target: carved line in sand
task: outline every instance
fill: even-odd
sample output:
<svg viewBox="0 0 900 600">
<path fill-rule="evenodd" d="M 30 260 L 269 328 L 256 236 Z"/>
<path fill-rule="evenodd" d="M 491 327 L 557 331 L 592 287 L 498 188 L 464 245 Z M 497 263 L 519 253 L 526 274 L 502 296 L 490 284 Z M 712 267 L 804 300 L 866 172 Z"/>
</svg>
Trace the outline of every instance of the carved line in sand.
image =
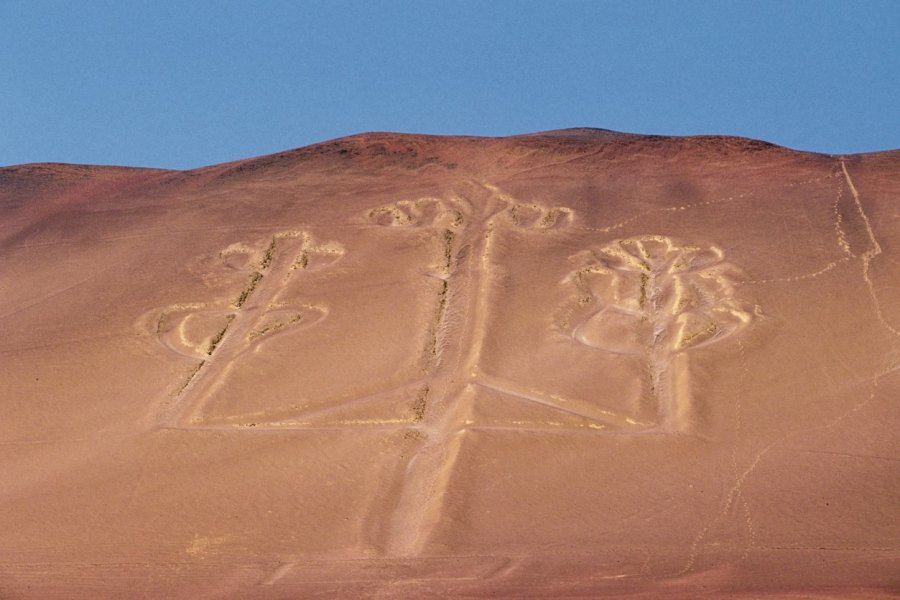
<svg viewBox="0 0 900 600">
<path fill-rule="evenodd" d="M 571 224 L 573 219 L 573 212 L 569 207 L 560 206 L 548 207 L 533 203 L 526 204 L 522 203 L 513 203 L 504 214 L 517 228 L 535 230 L 556 229 L 565 227 Z"/>
<path fill-rule="evenodd" d="M 480 213 L 467 216 L 465 226 L 458 232 L 446 232 L 445 263 L 441 273 L 446 275 L 436 322 L 440 336 L 438 360 L 427 377 L 431 394 L 424 403 L 421 422 L 412 431 L 421 442 L 406 466 L 391 520 L 384 527 L 382 545 L 390 555 L 413 556 L 421 554 L 443 512 L 443 496 L 450 485 L 465 434 L 471 430 L 558 431 L 569 415 L 585 419 L 596 429 L 629 425 L 622 416 L 517 384 L 479 372 L 478 364 L 487 323 L 489 295 L 493 277 L 492 249 L 499 229 L 516 229 L 524 232 L 545 233 L 568 226 L 573 221 L 573 212 L 566 207 L 519 203 L 492 186 L 485 184 L 490 196 L 480 203 Z M 500 426 L 477 423 L 472 418 L 478 388 L 522 403 L 542 407 L 560 416 L 540 422 L 513 422 Z M 405 221 L 402 216 L 394 221 Z"/>
<path fill-rule="evenodd" d="M 386 205 L 371 209 L 366 215 L 367 220 L 373 224 L 387 226 L 404 226 L 456 228 L 461 226 L 465 220 L 461 209 L 450 206 L 448 202 L 438 198 L 424 197 L 413 200 L 402 200 Z"/>
<path fill-rule="evenodd" d="M 566 228 L 574 222 L 574 211 L 567 207 L 518 202 L 494 186 L 484 185 L 503 208 L 496 210 L 487 202 L 480 220 L 483 226 L 482 231 L 465 231 L 471 218 L 463 216 L 468 207 L 461 199 L 443 200 L 429 197 L 416 200 L 402 201 L 372 209 L 366 215 L 369 221 L 382 226 L 443 228 L 443 257 L 426 276 L 442 279 L 429 332 L 424 373 L 427 382 L 436 378 L 456 380 L 455 390 L 444 390 L 445 402 L 422 403 L 422 415 L 413 422 L 421 428 L 426 405 L 433 415 L 430 421 L 439 422 L 447 432 L 468 429 L 509 429 L 515 427 L 479 425 L 468 418 L 466 405 L 460 399 L 472 389 L 482 388 L 528 404 L 540 406 L 563 415 L 584 419 L 586 424 L 570 424 L 571 430 L 642 431 L 653 427 L 652 423 L 643 423 L 583 400 L 562 397 L 551 392 L 529 388 L 518 383 L 478 372 L 477 363 L 486 316 L 481 302 L 489 293 L 492 266 L 490 255 L 496 232 L 504 228 L 537 233 Z M 438 372 L 444 348 L 455 343 L 468 349 L 464 352 L 458 352 L 453 365 Z M 558 419 L 541 423 L 518 423 L 524 430 L 558 430 L 564 426 Z M 445 383 L 436 382 L 431 387 L 409 388 L 418 400 L 428 398 L 428 389 L 446 387 Z M 453 322 L 448 322 L 448 312 L 453 312 Z M 433 408 L 434 404 L 444 404 L 438 409 Z"/>
<path fill-rule="evenodd" d="M 422 396 L 420 421 L 414 429 L 422 442 L 405 468 L 392 518 L 385 528 L 383 546 L 391 555 L 410 556 L 420 555 L 444 513 L 443 498 L 450 485 L 465 434 L 472 429 L 510 430 L 519 432 L 594 431 L 631 433 L 686 431 L 693 422 L 686 369 L 680 365 L 687 352 L 730 336 L 749 323 L 750 315 L 733 296 L 731 277 L 738 274 L 717 249 L 681 245 L 663 236 L 646 236 L 613 242 L 596 251 L 588 250 L 573 258 L 580 267 L 567 281 L 575 284 L 580 294 L 568 317 L 573 338 L 592 348 L 627 355 L 647 364 L 646 392 L 659 407 L 659 423 L 642 423 L 590 403 L 562 397 L 543 390 L 525 389 L 521 384 L 479 372 L 478 362 L 486 316 L 485 300 L 491 284 L 491 251 L 497 230 L 510 227 L 537 233 L 572 223 L 571 209 L 520 204 L 488 187 L 505 208 L 492 213 L 486 201 L 482 218 L 483 230 L 458 233 L 463 242 L 457 251 L 451 243 L 447 248 L 446 279 L 438 321 L 442 328 L 449 314 L 453 340 L 444 364 L 438 362 L 428 378 L 432 394 Z M 499 426 L 483 426 L 469 419 L 479 388 L 525 403 L 539 405 L 560 415 L 559 419 L 542 422 L 514 422 Z M 587 427 L 565 424 L 564 415 L 583 418 Z M 401 216 L 394 221 L 412 222 Z"/>
<path fill-rule="evenodd" d="M 419 553 L 443 510 L 441 499 L 452 474 L 466 429 L 510 429 L 522 431 L 560 431 L 562 422 L 514 423 L 503 427 L 481 426 L 468 419 L 477 387 L 515 399 L 588 420 L 590 430 L 636 432 L 653 427 L 585 402 L 578 402 L 477 372 L 477 365 L 486 316 L 482 302 L 491 284 L 491 250 L 496 231 L 507 227 L 537 233 L 563 228 L 573 221 L 572 209 L 519 203 L 492 191 L 497 211 L 485 201 L 479 229 L 470 228 L 466 202 L 424 198 L 374 208 L 364 215 L 369 222 L 384 227 L 419 227 L 439 230 L 444 246 L 425 276 L 440 280 L 423 361 L 423 381 L 373 395 L 384 398 L 399 392 L 410 396 L 410 417 L 390 420 L 346 420 L 341 425 L 405 431 L 421 444 L 408 465 L 384 546 L 390 553 L 408 555 Z M 732 298 L 729 267 L 718 250 L 676 245 L 673 241 L 656 235 L 620 241 L 575 257 L 580 267 L 570 278 L 581 292 L 575 309 L 569 312 L 573 338 L 594 348 L 626 354 L 648 362 L 649 390 L 661 407 L 662 430 L 677 431 L 684 397 L 668 393 L 667 374 L 678 370 L 673 365 L 682 353 L 731 334 L 750 319 Z M 281 309 L 276 298 L 295 270 L 308 268 L 313 247 L 307 234 L 276 234 L 229 310 L 221 313 L 204 304 L 182 305 L 161 315 L 157 328 L 161 341 L 173 349 L 202 357 L 163 419 L 172 424 L 188 423 L 226 378 L 228 367 L 267 336 L 289 328 L 293 324 L 270 317 Z M 225 322 L 221 329 L 201 339 L 190 335 L 191 321 L 200 322 L 219 313 Z M 253 253 L 253 247 L 235 245 L 220 255 L 227 264 Z M 316 429 L 291 419 L 267 424 L 272 427 Z M 626 330 L 626 336 L 608 330 L 611 325 Z M 363 402 L 370 398 L 357 398 L 344 404 Z"/>
<path fill-rule="evenodd" d="M 599 248 L 584 251 L 570 258 L 580 267 L 566 279 L 579 291 L 576 304 L 564 318 L 563 325 L 575 340 L 597 350 L 630 356 L 645 362 L 644 397 L 657 406 L 660 431 L 689 432 L 697 419 L 691 398 L 687 352 L 712 344 L 736 333 L 748 325 L 754 314 L 734 297 L 734 278 L 741 273 L 724 259 L 722 251 L 714 246 L 706 247 L 680 245 L 670 238 L 656 235 L 646 235 L 613 241 Z"/>
<path fill-rule="evenodd" d="M 155 313 L 151 329 L 163 346 L 179 354 L 199 360 L 164 405 L 159 420 L 163 425 L 211 429 L 254 427 L 260 429 L 330 429 L 343 426 L 392 429 L 414 426 L 422 422 L 430 387 L 421 381 L 316 408 L 297 405 L 274 407 L 252 413 L 225 416 L 208 423 L 200 415 L 203 408 L 227 380 L 228 374 L 246 352 L 258 350 L 261 343 L 277 335 L 315 324 L 327 315 L 327 308 L 320 305 L 286 305 L 277 299 L 294 276 L 327 266 L 344 255 L 344 248 L 335 242 L 316 246 L 307 232 L 289 231 L 275 234 L 264 249 L 258 244 L 236 243 L 224 249 L 213 259 L 200 259 L 195 268 L 206 279 L 216 280 L 215 270 L 247 271 L 247 282 L 226 309 L 207 303 L 186 303 L 173 305 Z M 464 222 L 463 212 L 440 199 L 421 198 L 374 208 L 365 214 L 365 221 L 378 226 L 441 229 L 442 249 L 424 275 L 441 281 L 435 297 L 435 307 L 421 361 L 422 377 L 427 377 L 438 366 L 442 346 L 441 327 L 448 299 L 449 279 L 457 232 Z M 410 398 L 408 414 L 402 418 L 340 418 L 343 412 L 371 401 L 386 400 L 399 393 Z M 327 425 L 315 426 L 316 418 L 327 417 Z"/>
<path fill-rule="evenodd" d="M 315 244 L 308 233 L 300 231 L 283 231 L 273 235 L 269 243 L 261 249 L 242 243 L 230 245 L 218 254 L 217 261 L 221 268 L 247 272 L 247 281 L 228 306 L 217 306 L 210 303 L 187 303 L 170 306 L 158 312 L 153 331 L 160 343 L 173 352 L 198 360 L 185 379 L 161 408 L 157 421 L 166 426 L 192 425 L 201 421 L 198 415 L 204 406 L 225 381 L 230 370 L 245 353 L 258 350 L 261 344 L 278 336 L 315 324 L 327 316 L 327 307 L 314 304 L 290 304 L 280 300 L 283 291 L 295 277 L 305 272 L 329 266 L 344 254 L 343 248 L 337 243 Z"/>
<path fill-rule="evenodd" d="M 422 351 L 421 369 L 423 376 L 428 376 L 439 366 L 446 335 L 444 324 L 450 293 L 450 276 L 459 235 L 466 222 L 462 202 L 456 202 L 456 207 L 449 201 L 431 197 L 425 197 L 414 200 L 404 200 L 371 209 L 366 215 L 367 220 L 375 225 L 391 227 L 413 227 L 440 231 L 441 252 L 423 275 L 440 281 L 433 304 L 432 317 L 429 322 L 425 345 Z M 417 423 L 422 420 L 420 410 L 416 410 L 417 418 L 412 422 Z M 417 391 L 417 398 L 427 396 L 427 392 Z M 417 406 L 419 402 L 417 399 L 413 406 Z M 423 389 L 428 390 L 427 384 Z"/>
<path fill-rule="evenodd" d="M 469 271 L 475 281 L 468 286 L 478 297 L 470 305 L 472 329 L 483 332 L 487 329 L 485 305 L 490 292 L 493 267 L 491 256 L 497 233 L 503 229 L 532 234 L 547 234 L 563 231 L 575 224 L 575 211 L 569 207 L 532 202 L 521 202 L 490 183 L 483 182 L 479 185 L 490 193 L 490 199 L 484 203 L 483 232 L 479 239 L 472 239 L 472 250 L 463 259 L 469 262 Z M 482 344 L 481 337 L 473 336 L 469 344 L 470 349 L 463 370 L 471 373 L 467 385 L 473 389 L 478 387 L 495 392 L 524 403 L 541 406 L 562 415 L 567 415 L 584 419 L 586 423 L 563 425 L 559 420 L 547 420 L 540 423 L 512 423 L 513 426 L 485 426 L 466 419 L 459 429 L 513 429 L 517 426 L 523 430 L 557 430 L 562 427 L 578 430 L 630 431 L 648 426 L 628 417 L 605 409 L 593 403 L 560 396 L 551 392 L 526 387 L 516 382 L 488 375 L 480 371 L 477 364 Z M 466 379 L 461 373 L 458 378 Z"/>
<path fill-rule="evenodd" d="M 444 200 L 427 197 L 416 200 L 402 201 L 372 209 L 367 215 L 369 220 L 380 225 L 443 228 L 444 253 L 441 261 L 426 275 L 443 280 L 429 334 L 430 343 L 425 353 L 433 359 L 423 373 L 429 378 L 440 365 L 442 349 L 455 340 L 466 339 L 462 345 L 469 347 L 468 356 L 457 356 L 451 371 L 440 375 L 473 386 L 488 389 L 518 400 L 589 420 L 593 425 L 590 429 L 622 428 L 633 429 L 638 423 L 626 417 L 586 403 L 523 387 L 513 382 L 477 373 L 477 356 L 481 346 L 480 333 L 484 331 L 484 316 L 480 301 L 489 291 L 491 264 L 490 255 L 495 232 L 499 229 L 514 229 L 537 232 L 562 229 L 572 224 L 574 217 L 573 209 L 563 206 L 548 206 L 537 203 L 521 203 L 506 195 L 493 185 L 483 185 L 503 207 L 496 211 L 486 202 L 480 219 L 484 231 L 466 231 L 467 222 L 465 202 L 460 199 Z M 466 429 L 475 424 L 451 403 L 443 408 L 451 414 L 434 417 L 449 428 Z M 447 323 L 448 305 L 453 299 L 455 322 Z M 560 423 L 552 421 L 547 427 L 557 428 Z M 458 383 L 456 393 L 462 394 L 463 385 Z M 458 248 L 460 238 L 465 238 L 463 248 Z M 456 371 L 471 372 L 469 376 Z"/>
</svg>

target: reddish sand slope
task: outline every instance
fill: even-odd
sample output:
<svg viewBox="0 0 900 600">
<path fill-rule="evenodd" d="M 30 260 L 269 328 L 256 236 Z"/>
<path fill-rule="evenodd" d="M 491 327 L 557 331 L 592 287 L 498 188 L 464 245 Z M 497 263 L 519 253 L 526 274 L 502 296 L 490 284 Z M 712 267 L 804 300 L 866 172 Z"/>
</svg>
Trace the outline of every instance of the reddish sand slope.
<svg viewBox="0 0 900 600">
<path fill-rule="evenodd" d="M 837 157 L 791 151 L 761 142 L 725 137 L 668 138 L 583 129 L 498 139 L 369 134 L 187 172 L 48 164 L 0 168 L 0 598 L 626 597 L 892 597 L 900 586 L 900 151 Z"/>
</svg>

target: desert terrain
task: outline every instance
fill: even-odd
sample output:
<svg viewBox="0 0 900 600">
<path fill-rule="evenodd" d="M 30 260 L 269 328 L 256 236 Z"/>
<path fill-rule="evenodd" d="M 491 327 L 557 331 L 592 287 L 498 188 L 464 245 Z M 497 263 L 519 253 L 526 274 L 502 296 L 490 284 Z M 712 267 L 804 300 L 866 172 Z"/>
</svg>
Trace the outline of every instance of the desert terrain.
<svg viewBox="0 0 900 600">
<path fill-rule="evenodd" d="M 844 156 L 797 152 L 759 141 L 715 136 L 677 138 L 576 129 L 502 138 L 364 134 L 261 157 L 187 171 L 51 164 L 0 167 L 0 598 L 208 598 L 889 598 L 900 589 L 900 151 Z"/>
</svg>

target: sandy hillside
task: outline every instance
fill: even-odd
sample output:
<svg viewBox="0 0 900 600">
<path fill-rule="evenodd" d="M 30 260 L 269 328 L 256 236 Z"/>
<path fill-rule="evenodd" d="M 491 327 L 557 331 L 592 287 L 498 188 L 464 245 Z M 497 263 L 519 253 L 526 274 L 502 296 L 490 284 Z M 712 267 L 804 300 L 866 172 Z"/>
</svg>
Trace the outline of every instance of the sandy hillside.
<svg viewBox="0 0 900 600">
<path fill-rule="evenodd" d="M 263 157 L 184 172 L 49 164 L 0 167 L 0 598 L 155 598 L 468 597 L 881 598 L 900 591 L 900 151 L 839 157 L 791 151 L 762 142 L 726 137 L 668 138 L 583 129 L 497 139 L 376 134 L 361 135 Z"/>
</svg>

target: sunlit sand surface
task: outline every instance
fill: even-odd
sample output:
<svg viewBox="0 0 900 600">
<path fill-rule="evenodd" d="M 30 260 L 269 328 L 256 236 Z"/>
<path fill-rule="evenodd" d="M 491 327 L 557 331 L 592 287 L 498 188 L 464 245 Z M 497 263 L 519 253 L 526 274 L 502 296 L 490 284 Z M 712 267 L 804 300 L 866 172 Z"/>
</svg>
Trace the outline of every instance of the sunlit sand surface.
<svg viewBox="0 0 900 600">
<path fill-rule="evenodd" d="M 369 133 L 264 157 L 184 172 L 49 164 L 0 168 L 0 465 L 0 597 L 5 598 L 613 597 L 888 598 L 900 591 L 900 151 L 839 157 L 791 151 L 757 141 L 720 137 L 670 138 L 581 129 L 496 139 Z"/>
</svg>

